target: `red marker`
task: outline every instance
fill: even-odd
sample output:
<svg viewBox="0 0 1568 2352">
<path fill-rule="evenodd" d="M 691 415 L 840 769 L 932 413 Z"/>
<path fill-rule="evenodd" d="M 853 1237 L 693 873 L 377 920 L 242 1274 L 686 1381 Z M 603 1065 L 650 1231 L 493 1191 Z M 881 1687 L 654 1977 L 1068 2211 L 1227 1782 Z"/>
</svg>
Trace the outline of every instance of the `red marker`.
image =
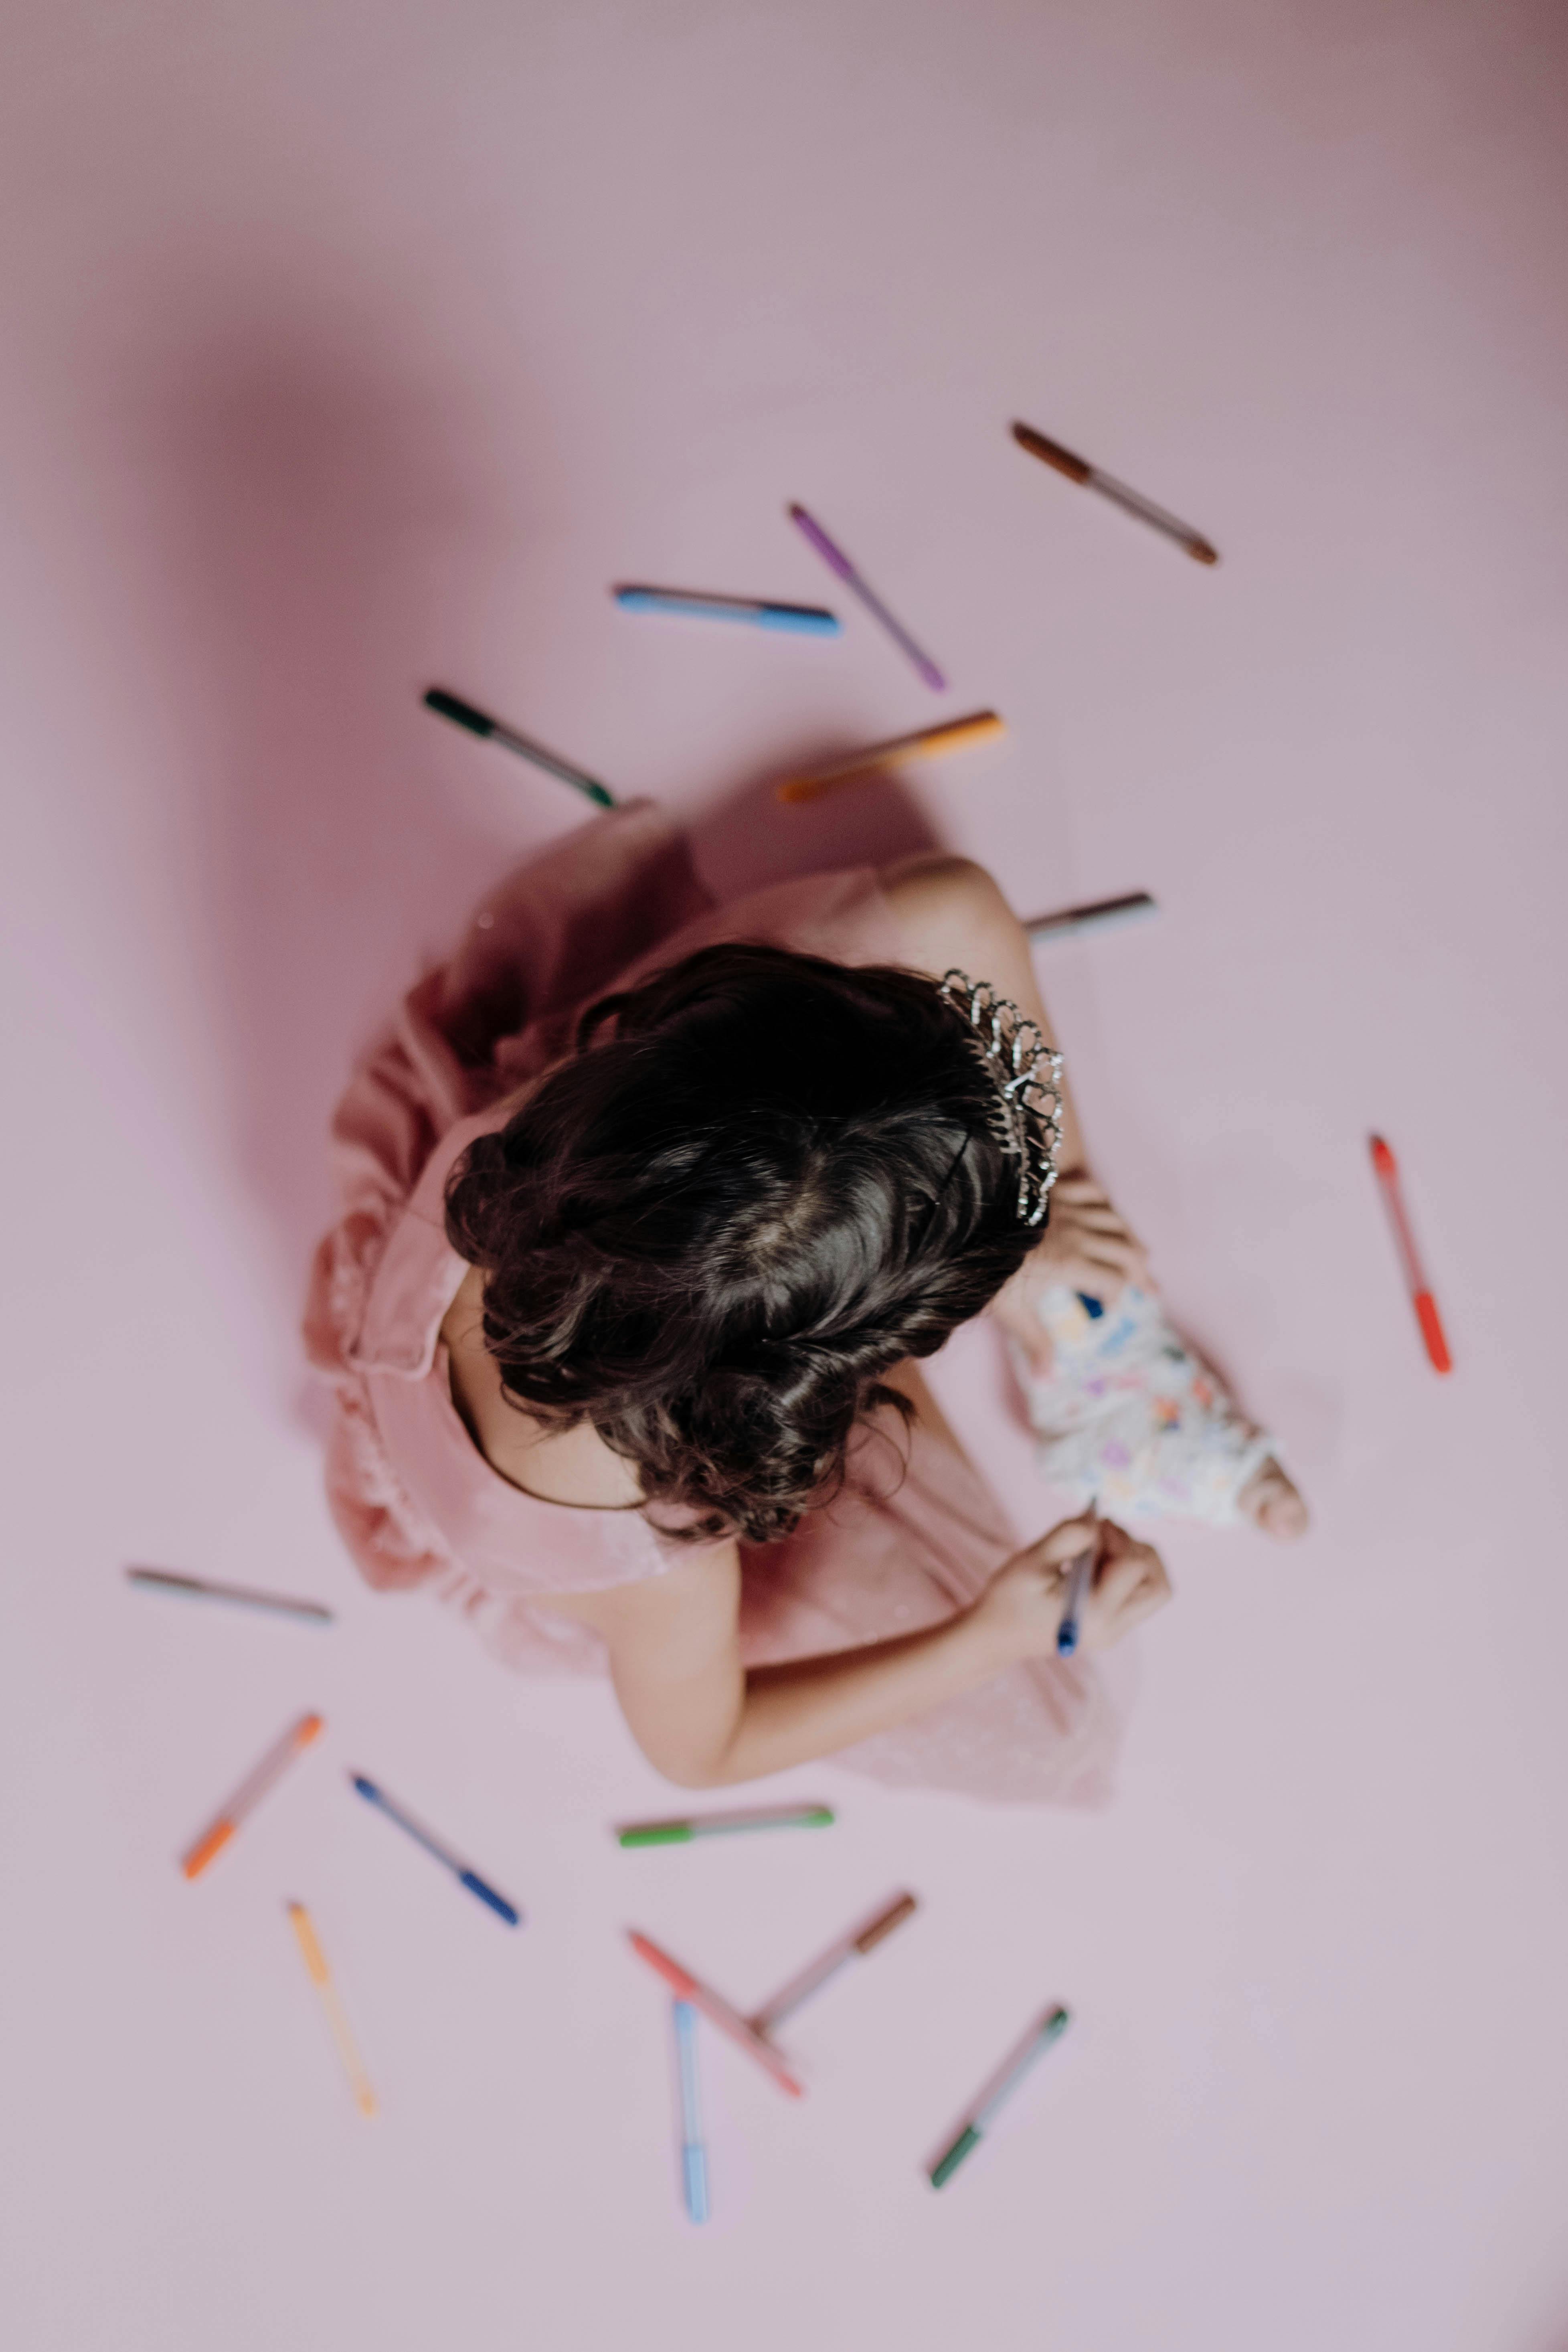
<svg viewBox="0 0 1568 2352">
<path fill-rule="evenodd" d="M 680 1998 L 688 2001 L 757 2061 L 783 2089 L 794 2096 L 804 2095 L 804 2087 L 776 2049 L 718 1994 L 691 1976 L 686 1969 L 639 1931 L 628 1930 L 628 1938 L 638 1956 L 658 1973 Z"/>
<path fill-rule="evenodd" d="M 1435 1370 L 1445 1375 L 1452 1370 L 1452 1360 L 1437 1307 L 1419 1259 L 1401 1194 L 1397 1165 L 1394 1152 L 1383 1139 L 1373 1134 L 1369 1139 L 1373 1166 L 1379 1180 L 1427 1354 Z"/>
</svg>

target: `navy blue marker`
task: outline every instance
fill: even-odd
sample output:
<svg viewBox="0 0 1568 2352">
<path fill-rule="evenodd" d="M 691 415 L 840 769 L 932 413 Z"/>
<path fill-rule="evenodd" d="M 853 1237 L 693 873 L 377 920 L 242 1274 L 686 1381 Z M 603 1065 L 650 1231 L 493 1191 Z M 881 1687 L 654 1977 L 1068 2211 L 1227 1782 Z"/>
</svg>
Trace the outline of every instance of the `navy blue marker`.
<svg viewBox="0 0 1568 2352">
<path fill-rule="evenodd" d="M 1093 1540 L 1074 1560 L 1069 1570 L 1064 1610 L 1058 1627 L 1056 1645 L 1059 1655 L 1071 1656 L 1079 1647 L 1081 1612 L 1100 1560 L 1102 1539 L 1099 1526 L 1098 1495 L 1090 1502 L 1088 1517 L 1096 1528 Z"/>
<path fill-rule="evenodd" d="M 513 1927 L 521 1924 L 519 1910 L 387 1797 L 373 1781 L 359 1773 L 349 1775 L 356 1792 L 389 1817 L 427 1852 L 451 1871 L 462 1885 Z"/>
</svg>

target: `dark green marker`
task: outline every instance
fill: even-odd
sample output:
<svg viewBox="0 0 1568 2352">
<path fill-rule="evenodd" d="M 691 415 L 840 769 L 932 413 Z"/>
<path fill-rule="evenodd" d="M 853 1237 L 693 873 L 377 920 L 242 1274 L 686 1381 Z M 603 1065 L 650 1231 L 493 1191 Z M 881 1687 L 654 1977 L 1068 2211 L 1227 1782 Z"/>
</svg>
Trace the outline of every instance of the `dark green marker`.
<svg viewBox="0 0 1568 2352">
<path fill-rule="evenodd" d="M 1016 2057 L 1007 2063 L 999 2081 L 929 2171 L 931 2187 L 941 2189 L 983 2137 L 989 2124 L 1039 2057 L 1058 2040 L 1070 2021 L 1067 2008 L 1058 2005 L 1032 2030 Z"/>
<path fill-rule="evenodd" d="M 599 806 L 613 807 L 617 803 L 605 787 L 592 777 L 443 688 L 432 688 L 423 696 L 425 706 L 479 737 L 497 740 L 528 761 L 576 789 Z"/>
</svg>

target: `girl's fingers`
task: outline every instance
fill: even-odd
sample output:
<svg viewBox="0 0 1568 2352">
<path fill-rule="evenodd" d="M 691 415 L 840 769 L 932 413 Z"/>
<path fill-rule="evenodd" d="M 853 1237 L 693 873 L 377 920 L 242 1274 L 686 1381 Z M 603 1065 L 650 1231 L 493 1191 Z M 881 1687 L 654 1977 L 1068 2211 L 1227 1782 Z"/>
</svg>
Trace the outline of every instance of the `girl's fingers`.
<svg viewBox="0 0 1568 2352">
<path fill-rule="evenodd" d="M 1095 1538 L 1098 1524 L 1089 1517 L 1062 1522 L 1039 1540 L 1036 1554 L 1043 1565 L 1055 1569 L 1062 1568 L 1079 1558 Z"/>
<path fill-rule="evenodd" d="M 1159 1555 L 1152 1547 L 1136 1542 L 1114 1523 L 1105 1523 L 1101 1563 L 1095 1580 L 1095 1597 L 1118 1632 L 1130 1630 L 1170 1598 L 1170 1581 Z"/>
<path fill-rule="evenodd" d="M 1082 1256 L 1085 1263 L 1106 1266 L 1122 1274 L 1128 1274 L 1143 1264 L 1143 1254 L 1136 1244 L 1120 1244 L 1109 1239 L 1084 1244 Z"/>
<path fill-rule="evenodd" d="M 1073 1204 L 1069 1221 L 1072 1225 L 1100 1232 L 1112 1233 L 1131 1238 L 1131 1230 L 1126 1222 L 1108 1202 L 1098 1204 Z"/>
</svg>

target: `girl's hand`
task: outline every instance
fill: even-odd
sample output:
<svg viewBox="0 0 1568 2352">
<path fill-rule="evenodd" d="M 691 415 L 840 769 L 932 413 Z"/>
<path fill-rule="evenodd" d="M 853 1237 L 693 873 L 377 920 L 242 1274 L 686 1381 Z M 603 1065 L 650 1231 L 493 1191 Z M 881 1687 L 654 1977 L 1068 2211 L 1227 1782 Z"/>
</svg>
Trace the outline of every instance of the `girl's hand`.
<svg viewBox="0 0 1568 2352">
<path fill-rule="evenodd" d="M 1111 1298 L 1125 1282 L 1145 1280 L 1148 1270 L 1147 1252 L 1095 1179 L 1084 1173 L 1064 1175 L 1052 1190 L 1047 1228 L 1035 1255 L 1056 1282 L 1069 1282 L 1097 1297 Z"/>
<path fill-rule="evenodd" d="M 1127 1283 L 1146 1284 L 1149 1279 L 1147 1252 L 1094 1179 L 1080 1173 L 1062 1177 L 1053 1189 L 1047 1229 L 1037 1247 L 994 1300 L 991 1311 L 1042 1371 L 1048 1370 L 1052 1353 L 1035 1303 L 1044 1290 L 1062 1284 L 1110 1305 Z"/>
<path fill-rule="evenodd" d="M 1152 1547 L 1137 1542 L 1112 1522 L 1084 1518 L 1063 1523 L 1005 1563 L 971 1614 L 973 1621 L 1010 1660 L 1057 1654 L 1057 1636 L 1064 1611 L 1072 1566 L 1084 1551 L 1098 1541 L 1100 1555 L 1080 1613 L 1079 1648 L 1108 1649 L 1171 1598 L 1171 1585 L 1162 1560 Z"/>
</svg>

